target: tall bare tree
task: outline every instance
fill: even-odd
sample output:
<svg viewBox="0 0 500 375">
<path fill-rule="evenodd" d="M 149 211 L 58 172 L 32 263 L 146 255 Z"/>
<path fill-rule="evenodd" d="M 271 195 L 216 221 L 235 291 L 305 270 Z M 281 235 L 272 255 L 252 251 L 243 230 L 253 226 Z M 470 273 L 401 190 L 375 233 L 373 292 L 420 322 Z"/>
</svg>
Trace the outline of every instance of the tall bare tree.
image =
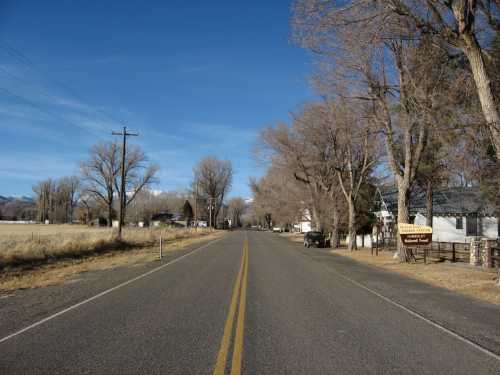
<svg viewBox="0 0 500 375">
<path fill-rule="evenodd" d="M 91 195 L 105 207 L 107 208 L 108 226 L 112 226 L 112 221 L 115 216 L 113 207 L 115 200 L 120 194 L 120 176 L 121 146 L 116 142 L 101 142 L 92 147 L 89 160 L 82 162 L 80 166 L 85 193 Z M 149 163 L 147 157 L 138 146 L 128 148 L 125 166 L 126 206 L 132 202 L 140 191 L 154 182 L 158 166 Z"/>
<path fill-rule="evenodd" d="M 342 46 L 331 42 L 340 40 L 358 43 L 361 39 L 380 45 L 419 43 L 419 39 L 432 36 L 434 41 L 446 50 L 450 55 L 462 53 L 466 56 L 475 82 L 476 90 L 490 135 L 491 143 L 495 146 L 497 161 L 500 160 L 500 118 L 491 83 L 491 75 L 484 60 L 488 57 L 484 47 L 489 39 L 488 35 L 500 28 L 499 0 L 353 0 L 347 1 L 297 0 L 294 7 L 294 24 L 297 39 L 319 52 L 332 55 L 343 50 Z M 384 71 L 391 73 L 391 68 Z"/>
<path fill-rule="evenodd" d="M 218 217 L 226 196 L 232 186 L 233 170 L 231 162 L 228 160 L 221 160 L 212 155 L 204 158 L 198 163 L 194 169 L 194 181 L 193 185 L 198 187 L 201 196 L 204 196 L 209 204 L 213 205 L 211 212 L 211 220 L 212 225 L 216 225 Z"/>
<path fill-rule="evenodd" d="M 426 143 L 430 125 L 435 121 L 434 114 L 439 101 L 433 100 L 433 89 L 442 83 L 439 77 L 440 71 L 436 70 L 437 74 L 422 74 L 422 69 L 415 68 L 425 64 L 417 58 L 422 39 L 418 37 L 417 31 L 406 17 L 396 15 L 380 1 L 350 1 L 343 3 L 331 1 L 303 0 L 296 2 L 294 19 L 295 37 L 300 44 L 319 53 L 321 61 L 322 73 L 315 82 L 319 90 L 326 93 L 364 101 L 370 104 L 373 121 L 383 136 L 385 145 L 387 162 L 395 177 L 398 188 L 398 222 L 405 223 L 409 220 L 408 207 L 410 188 L 414 180 Z M 400 258 L 403 262 L 408 257 L 404 251 L 399 251 Z"/>
<path fill-rule="evenodd" d="M 355 103 L 342 102 L 330 105 L 330 117 L 327 138 L 330 142 L 331 155 L 330 159 L 342 192 L 347 202 L 348 210 L 348 216 L 349 250 L 353 250 L 356 246 L 356 227 L 357 204 L 361 189 L 374 169 L 379 157 L 378 151 L 379 147 L 378 137 L 372 133 L 362 109 L 358 111 Z"/>
<path fill-rule="evenodd" d="M 245 202 L 243 198 L 239 197 L 235 197 L 228 201 L 228 204 L 229 214 L 231 218 L 233 227 L 234 226 L 239 227 L 242 225 L 242 220 L 241 220 L 246 208 Z"/>
<path fill-rule="evenodd" d="M 85 193 L 92 196 L 104 206 L 107 210 L 108 226 L 112 227 L 112 221 L 115 216 L 113 205 L 115 198 L 116 188 L 115 190 L 116 182 L 120 172 L 120 151 L 118 143 L 114 142 L 100 142 L 92 147 L 90 153 L 90 159 L 81 163 L 80 167 L 84 186 Z"/>
</svg>

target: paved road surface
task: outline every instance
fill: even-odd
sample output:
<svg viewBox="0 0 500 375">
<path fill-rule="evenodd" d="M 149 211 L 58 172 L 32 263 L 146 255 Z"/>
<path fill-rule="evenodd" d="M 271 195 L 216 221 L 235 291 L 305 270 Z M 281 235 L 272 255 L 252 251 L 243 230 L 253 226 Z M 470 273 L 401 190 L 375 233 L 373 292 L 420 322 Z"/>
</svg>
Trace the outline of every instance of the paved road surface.
<svg viewBox="0 0 500 375">
<path fill-rule="evenodd" d="M 500 308 L 328 254 L 323 249 L 304 249 L 270 233 L 241 231 L 228 234 L 221 240 L 155 268 L 150 267 L 145 275 L 137 275 L 112 289 L 106 288 L 74 305 L 58 306 L 43 316 L 33 317 L 31 322 L 8 332 L 0 326 L 0 374 L 316 374 L 500 374 Z M 15 327 L 15 317 L 10 315 L 2 327 Z"/>
</svg>

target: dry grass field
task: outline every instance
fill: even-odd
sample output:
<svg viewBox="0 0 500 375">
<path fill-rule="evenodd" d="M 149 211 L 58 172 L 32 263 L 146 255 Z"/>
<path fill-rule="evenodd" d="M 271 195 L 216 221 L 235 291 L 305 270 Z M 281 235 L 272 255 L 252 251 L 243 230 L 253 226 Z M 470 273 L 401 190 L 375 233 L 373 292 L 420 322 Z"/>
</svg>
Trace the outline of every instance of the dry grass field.
<svg viewBox="0 0 500 375">
<path fill-rule="evenodd" d="M 198 228 L 198 231 L 183 229 L 157 228 L 124 228 L 123 241 L 117 241 L 114 231 L 109 228 L 96 228 L 74 225 L 0 225 L 0 293 L 22 288 L 36 288 L 63 282 L 82 272 L 93 270 L 99 270 L 150 262 L 158 259 L 160 235 L 164 241 L 164 252 L 175 251 L 199 242 L 220 237 L 224 232 L 219 231 L 211 232 L 207 229 Z"/>
<path fill-rule="evenodd" d="M 49 262 L 63 258 L 77 258 L 115 250 L 123 250 L 132 248 L 152 246 L 158 243 L 161 235 L 166 242 L 193 237 L 193 230 L 183 229 L 153 228 L 125 228 L 121 240 L 116 239 L 116 233 L 110 228 L 97 228 L 75 225 L 25 225 L 5 224 L 0 226 L 0 269 L 10 267 L 38 264 Z"/>
<path fill-rule="evenodd" d="M 75 225 L 63 224 L 59 225 L 55 224 L 50 225 L 38 224 L 0 224 L 0 239 L 6 236 L 10 236 L 31 237 L 32 235 L 36 236 L 68 234 L 79 234 L 83 233 L 87 234 L 92 233 L 112 233 L 112 228 L 92 227 L 84 225 Z"/>
</svg>

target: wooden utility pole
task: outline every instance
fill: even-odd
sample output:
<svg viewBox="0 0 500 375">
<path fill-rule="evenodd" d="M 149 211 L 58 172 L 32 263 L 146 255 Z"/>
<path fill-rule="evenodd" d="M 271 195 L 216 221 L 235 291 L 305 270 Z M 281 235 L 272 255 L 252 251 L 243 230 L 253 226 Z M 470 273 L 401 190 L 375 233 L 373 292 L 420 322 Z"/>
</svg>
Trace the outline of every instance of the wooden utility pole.
<svg viewBox="0 0 500 375">
<path fill-rule="evenodd" d="M 215 198 L 211 197 L 208 198 L 209 206 L 209 222 L 210 232 L 212 229 L 212 225 L 215 224 L 213 225 L 217 224 L 213 222 L 212 213 L 213 215 L 213 209 L 215 209 L 215 207 L 213 207 L 215 200 Z"/>
<path fill-rule="evenodd" d="M 118 232 L 118 236 L 121 240 L 122 232 L 122 228 L 124 220 L 124 216 L 126 201 L 126 194 L 125 190 L 126 186 L 125 175 L 126 150 L 126 140 L 128 136 L 137 136 L 140 134 L 134 133 L 128 133 L 125 125 L 122 132 L 112 132 L 112 135 L 123 136 L 122 147 L 121 173 L 121 178 L 120 201 L 119 223 Z"/>
<path fill-rule="evenodd" d="M 199 181 L 197 178 L 196 182 L 195 201 L 195 231 L 199 230 L 198 229 L 198 205 L 199 187 Z"/>
</svg>

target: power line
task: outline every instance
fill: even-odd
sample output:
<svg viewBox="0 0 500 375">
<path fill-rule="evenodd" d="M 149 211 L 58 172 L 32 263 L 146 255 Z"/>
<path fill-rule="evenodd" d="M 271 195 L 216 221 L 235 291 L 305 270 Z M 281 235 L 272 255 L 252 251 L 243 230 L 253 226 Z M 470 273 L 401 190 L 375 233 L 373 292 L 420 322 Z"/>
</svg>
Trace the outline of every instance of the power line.
<svg viewBox="0 0 500 375">
<path fill-rule="evenodd" d="M 80 125 L 65 118 L 57 114 L 52 111 L 50 111 L 36 103 L 26 98 L 14 93 L 7 89 L 0 87 L 0 90 L 4 92 L 8 95 L 13 97 L 24 102 L 34 108 L 50 116 L 52 116 L 72 126 L 76 127 L 89 133 L 89 134 L 93 134 L 86 126 Z"/>
<path fill-rule="evenodd" d="M 87 100 L 86 100 L 72 88 L 66 84 L 49 76 L 49 75 L 38 68 L 36 66 L 31 59 L 28 58 L 25 54 L 4 42 L 0 45 L 0 49 L 2 49 L 8 53 L 19 62 L 25 66 L 33 72 L 41 76 L 46 82 L 51 83 L 57 86 L 68 93 L 74 98 L 86 105 L 88 109 L 92 111 L 100 114 L 113 122 L 118 123 L 124 122 L 116 118 L 112 115 L 106 112 L 100 108 L 89 105 Z M 10 73 L 6 73 L 12 77 L 16 76 L 9 72 Z M 17 77 L 15 78 L 19 80 L 23 80 L 21 78 Z M 7 70 L 3 67 L 4 72 Z"/>
</svg>

